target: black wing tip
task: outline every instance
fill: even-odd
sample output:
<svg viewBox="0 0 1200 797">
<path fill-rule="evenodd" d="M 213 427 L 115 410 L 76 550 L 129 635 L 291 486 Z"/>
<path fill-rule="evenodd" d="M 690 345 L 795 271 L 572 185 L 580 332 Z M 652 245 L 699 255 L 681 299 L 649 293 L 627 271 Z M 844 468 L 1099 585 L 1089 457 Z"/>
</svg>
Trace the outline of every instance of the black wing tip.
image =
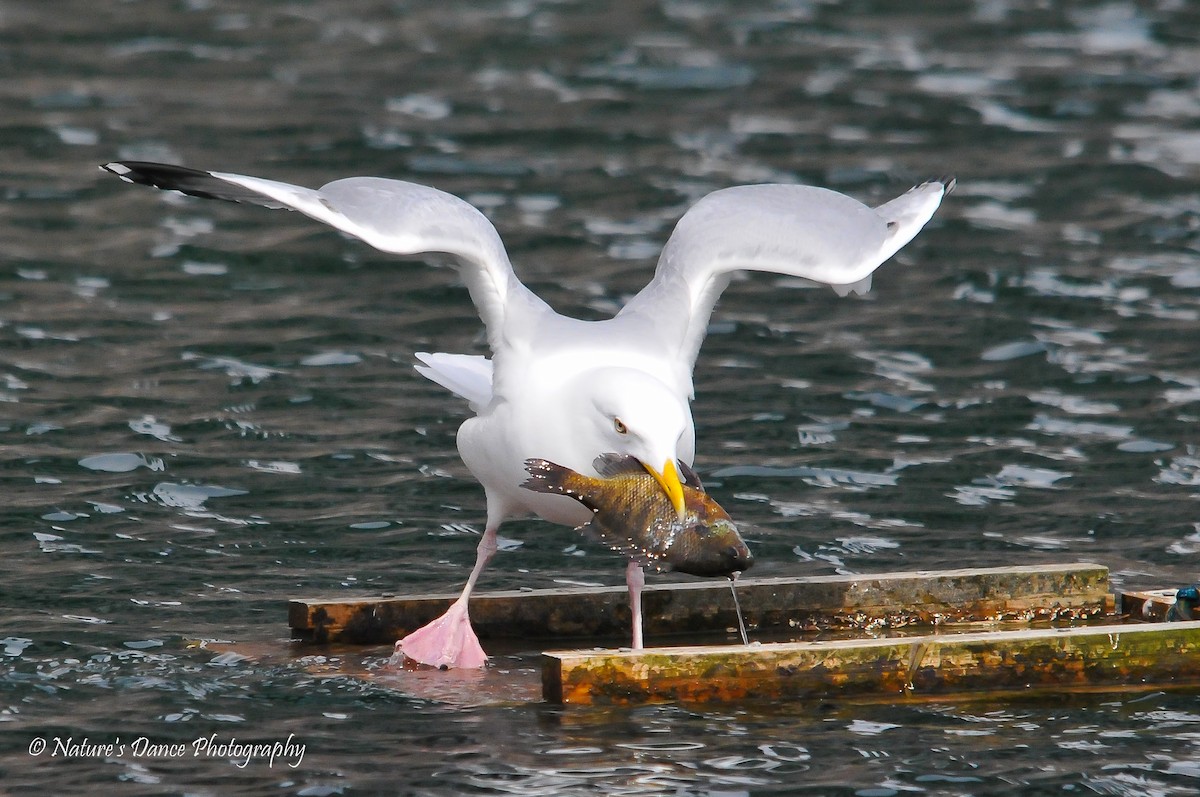
<svg viewBox="0 0 1200 797">
<path fill-rule="evenodd" d="M 956 176 L 952 174 L 948 174 L 935 178 L 930 178 L 915 186 L 913 190 L 921 189 L 927 186 L 936 185 L 941 186 L 944 195 L 948 195 L 955 189 L 957 182 Z"/>
<path fill-rule="evenodd" d="M 99 168 L 103 171 L 114 175 L 125 182 L 132 184 L 138 182 L 137 178 L 136 169 L 128 163 L 119 161 L 107 162 L 109 163 L 100 164 Z"/>
<path fill-rule="evenodd" d="M 126 182 L 148 186 L 163 190 L 172 190 L 194 197 L 260 205 L 271 208 L 291 207 L 289 205 L 272 200 L 269 196 L 231 181 L 211 172 L 172 164 L 129 160 L 107 162 L 101 165 L 101 169 L 114 175 Z"/>
<path fill-rule="evenodd" d="M 101 164 L 100 168 L 128 182 L 143 184 L 161 188 L 173 188 L 177 182 L 199 178 L 214 179 L 210 172 L 190 168 L 177 165 L 142 161 L 129 160 L 127 161 L 114 161 Z"/>
</svg>

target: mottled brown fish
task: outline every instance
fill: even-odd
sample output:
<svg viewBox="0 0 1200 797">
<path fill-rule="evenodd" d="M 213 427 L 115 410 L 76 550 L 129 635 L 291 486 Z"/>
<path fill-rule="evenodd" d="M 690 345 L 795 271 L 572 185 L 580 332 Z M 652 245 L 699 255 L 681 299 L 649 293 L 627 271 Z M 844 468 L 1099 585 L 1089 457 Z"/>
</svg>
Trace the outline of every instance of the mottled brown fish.
<svg viewBox="0 0 1200 797">
<path fill-rule="evenodd" d="M 753 557 L 729 515 L 699 485 L 699 481 L 688 469 L 683 487 L 685 514 L 683 520 L 660 485 L 635 458 L 606 454 L 596 459 L 595 466 L 601 477 L 590 477 L 543 459 L 530 459 L 524 464 L 531 477 L 522 486 L 533 491 L 566 495 L 575 499 L 593 511 L 592 520 L 577 528 L 641 565 L 661 571 L 670 570 L 700 576 L 733 576 L 752 566 Z"/>
</svg>

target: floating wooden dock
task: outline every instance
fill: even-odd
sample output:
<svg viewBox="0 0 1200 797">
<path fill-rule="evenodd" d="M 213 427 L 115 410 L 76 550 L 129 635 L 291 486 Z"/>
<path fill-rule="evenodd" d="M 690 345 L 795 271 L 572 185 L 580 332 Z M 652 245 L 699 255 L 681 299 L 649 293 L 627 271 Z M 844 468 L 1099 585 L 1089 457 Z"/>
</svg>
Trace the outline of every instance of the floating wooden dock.
<svg viewBox="0 0 1200 797">
<path fill-rule="evenodd" d="M 1179 687 L 1200 688 L 1200 621 L 1148 622 L 1169 619 L 1176 589 L 1121 594 L 1124 615 L 1117 614 L 1104 566 L 1075 564 L 792 578 L 742 579 L 736 587 L 751 632 L 752 644 L 685 644 L 641 650 L 587 649 L 546 652 L 540 658 L 543 700 L 562 704 L 735 701 L 753 699 L 916 699 L 965 694 Z M 576 639 L 586 644 L 624 642 L 629 629 L 628 597 L 624 587 L 493 592 L 472 598 L 471 620 L 482 639 Z M 318 643 L 388 644 L 443 612 L 456 595 L 368 598 L 345 601 L 292 600 L 288 612 L 294 638 Z M 732 640 L 736 621 L 728 582 L 712 580 L 654 585 L 643 592 L 647 643 L 663 645 L 673 636 L 690 640 Z"/>
<path fill-rule="evenodd" d="M 1036 690 L 1157 685 L 1200 685 L 1200 621 L 1153 625 L 1112 625 L 928 635 L 912 637 L 626 651 L 580 651 L 543 654 L 543 698 L 549 702 L 571 704 L 836 698 L 868 694 L 929 697 L 970 692 L 1031 692 Z"/>
<path fill-rule="evenodd" d="M 1109 593 L 1107 568 L 1090 563 L 1057 565 L 884 573 L 872 575 L 745 579 L 737 581 L 737 593 L 750 629 L 762 632 L 813 632 L 827 630 L 874 630 L 951 623 L 1083 619 L 1112 613 L 1114 597 Z M 471 601 L 471 620 L 480 638 L 612 639 L 627 636 L 630 626 L 628 595 L 624 586 L 478 593 Z M 292 600 L 288 608 L 293 638 L 322 643 L 388 644 L 439 616 L 458 595 L 447 594 L 342 600 Z M 643 614 L 647 641 L 663 636 L 722 632 L 737 625 L 728 581 L 707 580 L 647 586 L 643 593 Z"/>
</svg>

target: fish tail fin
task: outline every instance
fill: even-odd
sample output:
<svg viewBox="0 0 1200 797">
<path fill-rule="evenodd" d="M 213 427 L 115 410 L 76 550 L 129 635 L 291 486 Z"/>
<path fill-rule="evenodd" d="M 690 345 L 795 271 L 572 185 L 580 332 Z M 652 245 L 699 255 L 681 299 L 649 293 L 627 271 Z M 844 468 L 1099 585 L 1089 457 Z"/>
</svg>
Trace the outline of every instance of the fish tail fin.
<svg viewBox="0 0 1200 797">
<path fill-rule="evenodd" d="M 556 494 L 573 495 L 574 492 L 569 483 L 574 472 L 565 467 L 544 459 L 532 458 L 525 461 L 525 468 L 529 474 L 529 478 L 521 486 L 525 488 L 537 492 Z"/>
<path fill-rule="evenodd" d="M 591 480 L 566 467 L 544 459 L 530 458 L 525 461 L 525 467 L 530 476 L 521 486 L 534 492 L 565 495 L 578 501 L 595 512 L 596 508 L 589 499 L 586 488 Z"/>
</svg>

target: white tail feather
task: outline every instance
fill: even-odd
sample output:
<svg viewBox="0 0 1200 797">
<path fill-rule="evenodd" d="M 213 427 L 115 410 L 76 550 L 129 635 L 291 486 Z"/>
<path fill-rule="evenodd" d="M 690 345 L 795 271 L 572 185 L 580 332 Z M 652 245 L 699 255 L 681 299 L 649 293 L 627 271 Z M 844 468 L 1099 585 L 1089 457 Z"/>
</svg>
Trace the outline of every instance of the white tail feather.
<svg viewBox="0 0 1200 797">
<path fill-rule="evenodd" d="M 418 373 L 468 401 L 472 409 L 478 412 L 490 403 L 492 396 L 492 377 L 493 369 L 491 361 L 484 356 L 459 354 L 418 352 L 414 355 L 424 364 L 414 366 Z"/>
</svg>

